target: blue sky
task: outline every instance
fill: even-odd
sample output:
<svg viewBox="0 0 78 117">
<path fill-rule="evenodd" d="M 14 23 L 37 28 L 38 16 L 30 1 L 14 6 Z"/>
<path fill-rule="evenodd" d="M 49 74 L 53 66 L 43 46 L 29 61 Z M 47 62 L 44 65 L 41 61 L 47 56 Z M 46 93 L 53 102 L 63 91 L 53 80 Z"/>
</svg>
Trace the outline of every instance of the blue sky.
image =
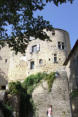
<svg viewBox="0 0 78 117">
<path fill-rule="evenodd" d="M 36 16 L 40 15 L 44 17 L 44 19 L 49 20 L 47 21 L 51 21 L 49 22 L 54 26 L 52 27 L 63 29 L 67 31 L 68 31 L 70 37 L 71 47 L 73 47 L 75 43 L 78 38 L 78 0 L 74 0 L 73 4 L 68 3 L 60 5 L 57 7 L 53 4 L 52 3 L 48 3 L 46 7 L 45 7 L 43 11 L 38 11 L 35 13 L 35 17 Z"/>
</svg>

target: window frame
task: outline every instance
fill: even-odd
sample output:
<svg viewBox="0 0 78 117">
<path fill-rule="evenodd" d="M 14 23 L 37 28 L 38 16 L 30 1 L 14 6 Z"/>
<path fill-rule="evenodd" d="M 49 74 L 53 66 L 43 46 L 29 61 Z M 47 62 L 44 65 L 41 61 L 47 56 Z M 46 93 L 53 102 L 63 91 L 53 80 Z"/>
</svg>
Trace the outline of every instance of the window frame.
<svg viewBox="0 0 78 117">
<path fill-rule="evenodd" d="M 42 65 L 43 61 L 42 59 L 39 59 L 39 64 Z"/>
<path fill-rule="evenodd" d="M 54 63 L 58 63 L 57 60 L 57 54 L 54 54 Z"/>
<path fill-rule="evenodd" d="M 58 41 L 58 47 L 60 50 L 64 50 L 65 49 L 65 45 L 64 42 Z"/>
<path fill-rule="evenodd" d="M 36 62 L 32 61 L 30 63 L 30 69 L 33 70 L 35 65 L 35 63 Z"/>
<path fill-rule="evenodd" d="M 37 51 L 37 45 L 33 45 L 32 48 L 32 53 L 36 53 Z"/>
</svg>

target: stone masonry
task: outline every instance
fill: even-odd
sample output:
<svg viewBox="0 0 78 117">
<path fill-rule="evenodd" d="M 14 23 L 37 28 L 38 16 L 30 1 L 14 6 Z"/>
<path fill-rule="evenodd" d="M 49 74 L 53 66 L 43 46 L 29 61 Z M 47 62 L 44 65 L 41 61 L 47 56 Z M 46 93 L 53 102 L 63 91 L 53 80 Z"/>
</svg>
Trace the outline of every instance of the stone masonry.
<svg viewBox="0 0 78 117">
<path fill-rule="evenodd" d="M 69 36 L 67 32 L 63 30 L 57 29 L 55 29 L 55 35 L 52 35 L 52 32 L 48 31 L 47 33 L 49 37 L 50 35 L 50 40 L 52 41 L 41 41 L 40 39 L 34 40 L 31 41 L 28 46 L 26 52 L 27 70 L 26 68 L 27 76 L 34 73 L 41 72 L 49 72 L 56 71 L 62 67 L 63 67 L 63 64 L 68 55 L 70 51 L 70 45 Z M 31 62 L 34 62 L 34 69 L 29 68 L 31 67 Z M 57 60 L 55 61 L 54 62 L 54 58 L 55 56 Z M 42 61 L 40 64 L 40 60 Z M 65 45 L 62 45 L 63 44 Z"/>
<path fill-rule="evenodd" d="M 69 36 L 67 32 L 61 29 L 55 29 L 55 33 L 54 35 L 52 31 L 48 31 L 47 33 L 50 38 L 51 41 L 43 41 L 39 39 L 34 40 L 30 41 L 30 42 L 26 50 L 26 52 L 24 56 L 23 55 L 19 53 L 16 56 L 15 53 L 8 48 L 8 46 L 5 47 L 1 49 L 0 54 L 1 55 L 0 58 L 1 58 L 0 61 L 0 67 L 1 71 L 3 71 L 5 75 L 4 75 L 8 81 L 8 82 L 13 81 L 14 81 L 18 80 L 23 81 L 26 77 L 27 76 L 34 73 L 34 74 L 38 72 L 49 72 L 47 73 L 54 71 L 56 71 L 62 67 L 64 67 L 63 64 L 68 55 L 70 51 L 70 43 Z M 31 62 L 34 62 L 34 69 L 31 69 Z M 45 29 L 44 31 L 46 31 Z"/>
<path fill-rule="evenodd" d="M 47 83 L 43 81 L 42 84 L 39 85 L 34 91 L 32 96 L 35 104 L 36 106 L 36 117 L 45 117 L 48 115 L 46 114 L 48 107 L 48 105 L 52 105 L 53 110 L 52 108 L 53 117 L 71 117 L 71 109 L 70 104 L 69 93 L 68 89 L 67 74 L 63 71 L 61 72 L 60 73 L 59 77 L 56 78 L 52 86 L 52 88 L 51 92 L 48 92 L 48 88 Z"/>
<path fill-rule="evenodd" d="M 11 51 L 8 47 L 4 48 L 0 51 L 1 54 L 0 59 L 0 65 L 1 63 L 0 69 L 5 75 L 4 79 L 7 79 L 8 82 L 15 81 L 20 80 L 18 81 L 23 81 L 26 77 L 32 74 L 34 74 L 38 72 L 46 72 L 48 73 L 53 72 L 57 72 L 59 73 L 59 77 L 56 78 L 53 83 L 51 92 L 48 92 L 48 88 L 47 83 L 43 81 L 38 87 L 36 87 L 32 95 L 34 102 L 36 106 L 36 117 L 43 117 L 47 116 L 46 114 L 48 107 L 48 105 L 52 105 L 53 107 L 53 117 L 71 117 L 71 110 L 69 94 L 68 80 L 66 70 L 66 66 L 63 65 L 64 62 L 68 56 L 70 52 L 70 43 L 69 36 L 67 32 L 61 29 L 55 29 L 55 30 L 54 34 L 52 31 L 47 31 L 48 36 L 49 36 L 51 41 L 43 41 L 39 39 L 34 39 L 30 41 L 28 46 L 26 50 L 26 52 L 24 56 L 23 55 L 19 53 L 16 56 L 13 51 Z M 6 54 L 4 53 L 7 51 L 8 51 Z M 46 31 L 45 29 L 44 31 Z"/>
</svg>

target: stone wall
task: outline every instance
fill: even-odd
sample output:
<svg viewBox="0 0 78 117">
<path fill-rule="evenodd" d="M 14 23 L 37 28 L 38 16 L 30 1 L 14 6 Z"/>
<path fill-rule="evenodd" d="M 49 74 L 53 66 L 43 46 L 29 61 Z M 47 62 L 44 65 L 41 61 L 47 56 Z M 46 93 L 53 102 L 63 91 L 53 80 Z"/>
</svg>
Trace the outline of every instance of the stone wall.
<svg viewBox="0 0 78 117">
<path fill-rule="evenodd" d="M 32 96 L 35 104 L 36 106 L 36 117 L 45 117 L 48 115 L 46 114 L 48 107 L 48 105 L 52 105 L 53 117 L 71 117 L 71 110 L 69 97 L 68 84 L 67 80 L 67 76 L 65 72 L 61 72 L 58 78 L 56 78 L 52 86 L 52 88 L 51 92 L 48 92 L 48 88 L 47 83 L 43 81 L 42 84 L 39 85 L 34 91 Z"/>
<path fill-rule="evenodd" d="M 15 81 L 18 80 L 23 81 L 28 75 L 37 73 L 38 72 L 48 72 L 48 73 L 53 71 L 57 71 L 58 69 L 63 68 L 63 64 L 70 51 L 70 45 L 69 36 L 67 32 L 63 30 L 59 29 L 55 29 L 55 34 L 52 34 L 52 31 L 47 31 L 48 36 L 50 36 L 50 40 L 52 41 L 43 41 L 39 39 L 34 40 L 30 41 L 30 42 L 26 50 L 25 56 L 23 56 L 23 55 L 19 53 L 16 56 L 15 53 L 8 48 L 8 46 L 5 47 L 1 49 L 0 54 L 1 52 L 0 63 L 0 68 L 9 82 L 11 81 Z M 32 46 L 35 46 L 33 45 L 37 45 L 38 49 L 37 47 L 38 51 L 36 52 L 31 53 L 33 52 L 31 52 Z M 33 60 L 34 62 L 34 69 L 30 69 L 30 65 Z M 59 42 L 61 43 L 61 47 L 59 50 L 58 43 Z M 57 59 L 55 63 L 54 60 L 54 56 L 56 57 L 55 59 Z M 64 48 L 62 48 L 62 43 L 64 44 Z M 45 29 L 44 31 L 46 31 Z"/>
<path fill-rule="evenodd" d="M 3 47 L 0 51 L 0 79 L 1 83 L 0 81 L 0 87 L 2 84 L 2 86 L 6 85 L 9 80 L 9 82 L 13 81 L 20 80 L 20 81 L 25 79 L 26 77 L 26 67 L 27 65 L 26 60 L 26 56 L 22 55 L 24 54 L 19 53 L 16 55 L 14 51 L 13 51 L 7 46 Z M 5 81 L 4 83 L 2 79 L 5 79 Z"/>
<path fill-rule="evenodd" d="M 73 52 L 72 56 L 68 62 L 66 66 L 66 71 L 68 76 L 69 86 L 70 91 L 75 90 L 73 89 L 77 89 L 78 85 L 77 87 L 78 83 L 78 48 L 75 48 L 77 49 Z"/>
<path fill-rule="evenodd" d="M 27 64 L 27 71 L 26 69 L 27 75 L 28 75 L 39 72 L 47 72 L 56 71 L 62 67 L 64 62 L 70 51 L 70 43 L 68 33 L 65 31 L 57 29 L 55 29 L 55 35 L 52 35 L 52 32 L 50 31 L 47 32 L 48 36 L 50 36 L 50 40 L 52 41 L 41 41 L 40 39 L 34 40 L 31 41 L 28 46 L 26 52 L 26 54 L 27 58 L 26 56 Z M 58 42 L 61 42 L 61 45 L 63 41 L 64 44 L 64 49 L 62 48 L 59 49 L 58 44 Z M 30 68 L 32 60 L 33 62 L 34 60 L 34 69 L 32 69 Z M 37 51 L 36 49 L 33 53 L 33 46 L 37 46 Z M 54 61 L 54 57 L 56 53 L 56 57 L 57 59 L 55 63 Z M 40 60 L 42 60 L 42 63 L 39 63 Z"/>
<path fill-rule="evenodd" d="M 10 55 L 10 60 L 9 67 L 8 76 L 8 80 L 9 82 L 14 81 L 18 81 L 16 80 L 21 81 L 23 81 L 26 77 L 26 71 L 27 65 L 26 60 L 26 56 L 24 56 L 20 53 L 19 52 L 16 56 L 14 52 L 13 51 Z"/>
<path fill-rule="evenodd" d="M 0 50 L 0 80 L 1 80 L 0 86 L 5 84 L 4 82 L 2 83 L 2 79 L 8 80 L 8 70 L 9 70 L 9 56 L 10 56 L 10 49 L 8 48 L 8 46 L 6 46 L 4 47 Z M 2 84 L 1 83 L 2 83 Z"/>
<path fill-rule="evenodd" d="M 76 98 L 71 99 L 72 111 L 72 117 L 78 117 L 78 97 L 74 97 Z"/>
<path fill-rule="evenodd" d="M 78 45 L 76 42 L 76 44 L 73 48 L 69 56 L 70 56 L 70 58 L 67 63 L 66 68 L 67 76 L 68 76 L 69 90 L 70 94 L 74 91 L 78 91 Z M 72 111 L 72 117 L 78 117 L 78 96 L 74 96 L 73 100 L 72 98 L 70 99 L 71 103 Z"/>
</svg>

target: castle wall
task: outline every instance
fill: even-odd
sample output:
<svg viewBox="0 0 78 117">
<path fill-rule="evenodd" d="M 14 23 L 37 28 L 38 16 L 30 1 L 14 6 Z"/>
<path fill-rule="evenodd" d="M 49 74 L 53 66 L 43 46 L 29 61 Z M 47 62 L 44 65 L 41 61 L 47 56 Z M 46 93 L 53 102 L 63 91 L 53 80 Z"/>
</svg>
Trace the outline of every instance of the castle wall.
<svg viewBox="0 0 78 117">
<path fill-rule="evenodd" d="M 70 92 L 75 89 L 77 89 L 78 85 L 77 87 L 78 83 L 78 46 L 74 52 L 73 52 L 72 56 L 68 62 L 66 66 L 66 70 L 68 77 L 69 84 L 69 88 Z"/>
<path fill-rule="evenodd" d="M 9 67 L 9 63 L 10 49 L 7 47 L 9 46 L 7 46 L 3 47 L 0 51 L 0 86 L 5 86 L 7 84 L 8 80 L 8 73 Z"/>
<path fill-rule="evenodd" d="M 2 60 L 0 60 L 1 70 L 5 72 L 3 73 L 6 73 L 7 77 L 9 82 L 12 81 L 20 80 L 21 81 L 25 79 L 27 75 L 34 74 L 38 72 L 49 72 L 47 73 L 54 71 L 59 71 L 57 70 L 61 68 L 65 69 L 64 68 L 63 64 L 70 51 L 70 45 L 69 36 L 67 32 L 63 30 L 59 29 L 55 29 L 55 33 L 54 35 L 52 31 L 47 31 L 48 36 L 49 36 L 51 41 L 43 41 L 39 39 L 34 40 L 30 41 L 30 42 L 26 50 L 25 56 L 23 56 L 23 55 L 19 53 L 16 56 L 15 53 L 13 51 L 9 51 L 11 50 L 7 47 L 5 47 L 0 51 L 2 58 Z M 31 67 L 31 63 L 32 61 L 32 65 Z M 33 46 L 33 51 L 32 49 Z M 33 67 L 35 68 L 30 68 Z M 46 31 L 45 29 L 44 31 Z M 59 42 L 59 46 L 58 44 Z"/>
<path fill-rule="evenodd" d="M 63 64 L 70 51 L 70 43 L 68 33 L 65 31 L 57 29 L 55 29 L 55 35 L 52 35 L 52 32 L 50 31 L 47 32 L 48 36 L 50 36 L 51 41 L 43 41 L 39 39 L 35 40 L 32 40 L 29 44 L 26 51 L 27 69 L 26 72 L 27 72 L 27 76 L 28 75 L 38 72 L 47 72 L 56 71 L 62 67 L 63 67 Z M 31 69 L 31 63 L 34 62 L 33 65 L 34 63 L 33 67 L 35 67 Z M 58 45 L 59 41 L 60 43 L 60 48 Z M 42 63 L 39 63 L 40 60 L 42 60 Z M 62 44 L 63 42 L 64 46 Z M 35 50 L 32 49 L 35 48 Z M 53 60 L 55 59 L 56 61 Z"/>
<path fill-rule="evenodd" d="M 78 117 L 78 95 L 74 95 L 76 94 L 73 92 L 77 91 L 78 91 L 78 41 L 77 41 L 71 52 L 69 56 L 70 58 L 67 63 L 66 66 L 66 71 L 68 76 L 69 88 L 70 95 L 73 93 L 74 97 L 70 96 L 70 98 L 72 110 L 72 117 Z"/>
<path fill-rule="evenodd" d="M 71 113 L 70 102 L 68 88 L 68 84 L 66 72 L 63 71 L 63 72 L 58 73 L 60 74 L 58 78 L 55 79 L 53 83 L 51 92 L 48 92 L 48 88 L 47 83 L 43 81 L 42 84 L 38 84 L 40 85 L 36 87 L 38 88 L 35 88 L 35 89 L 32 96 L 35 104 L 36 106 L 36 117 L 46 117 L 47 115 L 47 110 L 49 105 L 52 105 L 52 113 L 53 117 L 71 117 Z"/>
<path fill-rule="evenodd" d="M 27 65 L 26 60 L 26 56 L 24 56 L 20 53 L 19 52 L 16 56 L 14 52 L 11 52 L 10 57 L 9 69 L 8 74 L 8 80 L 9 82 L 14 81 L 23 81 L 26 77 L 26 69 Z"/>
<path fill-rule="evenodd" d="M 38 72 L 48 72 L 46 73 L 53 72 L 57 72 L 57 70 L 60 74 L 59 78 L 56 78 L 53 84 L 51 92 L 49 93 L 47 88 L 47 84 L 44 82 L 35 89 L 32 96 L 33 96 L 34 104 L 35 102 L 36 106 L 37 110 L 36 110 L 38 117 L 45 117 L 46 115 L 47 107 L 50 103 L 53 107 L 53 117 L 71 117 L 70 101 L 69 98 L 68 85 L 67 76 L 65 71 L 65 66 L 63 66 L 63 64 L 68 55 L 70 51 L 70 45 L 69 36 L 67 32 L 63 30 L 59 29 L 55 29 L 55 34 L 52 34 L 51 30 L 46 33 L 50 36 L 50 40 L 52 41 L 43 41 L 39 39 L 33 40 L 30 42 L 26 50 L 25 56 L 19 53 L 16 55 L 15 56 L 14 52 L 10 51 L 10 49 L 6 47 L 1 50 L 1 58 L 0 63 L 1 69 L 5 75 L 8 80 L 8 82 L 15 81 L 20 80 L 18 81 L 23 81 L 28 75 L 37 73 Z M 44 31 L 46 31 L 45 29 Z"/>
</svg>

